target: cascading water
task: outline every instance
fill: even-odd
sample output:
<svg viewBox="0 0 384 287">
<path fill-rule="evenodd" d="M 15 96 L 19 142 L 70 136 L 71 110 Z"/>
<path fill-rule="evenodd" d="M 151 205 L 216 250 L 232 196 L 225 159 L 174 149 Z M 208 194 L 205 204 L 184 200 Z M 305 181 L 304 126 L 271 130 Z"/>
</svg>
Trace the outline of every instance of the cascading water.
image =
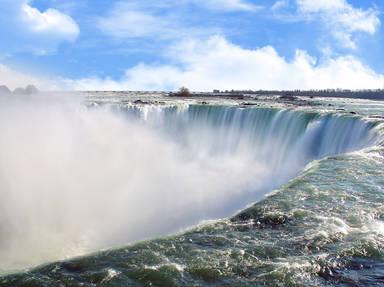
<svg viewBox="0 0 384 287">
<path fill-rule="evenodd" d="M 65 108 L 61 105 L 40 103 L 4 104 L 0 116 L 0 158 L 1 216 L 0 269 L 18 268 L 78 255 L 108 247 L 125 244 L 133 241 L 165 234 L 198 224 L 203 220 L 227 217 L 295 176 L 312 160 L 362 149 L 373 145 L 377 139 L 375 124 L 350 115 L 322 114 L 304 111 L 272 108 L 244 108 L 216 105 L 153 106 L 133 105 L 86 109 L 71 105 Z"/>
<path fill-rule="evenodd" d="M 357 116 L 323 115 L 312 112 L 308 112 L 267 108 L 245 108 L 217 106 L 192 105 L 185 108 L 170 107 L 166 108 L 156 107 L 135 107 L 128 108 L 128 113 L 134 114 L 157 128 L 164 130 L 172 137 L 198 154 L 202 152 L 208 155 L 218 155 L 240 153 L 245 151 L 248 156 L 258 160 L 262 159 L 277 166 L 281 165 L 292 155 L 307 161 L 325 156 L 343 153 L 359 149 L 374 143 L 375 136 L 372 130 L 375 124 L 362 121 Z"/>
</svg>

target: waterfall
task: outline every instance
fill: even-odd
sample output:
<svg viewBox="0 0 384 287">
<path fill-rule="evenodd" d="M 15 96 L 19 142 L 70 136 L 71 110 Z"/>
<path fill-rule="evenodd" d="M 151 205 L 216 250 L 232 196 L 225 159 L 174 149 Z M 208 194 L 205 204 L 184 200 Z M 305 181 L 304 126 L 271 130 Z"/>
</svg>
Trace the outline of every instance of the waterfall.
<svg viewBox="0 0 384 287">
<path fill-rule="evenodd" d="M 78 255 L 88 252 L 173 232 L 195 225 L 203 220 L 227 217 L 298 174 L 310 160 L 356 150 L 374 144 L 376 137 L 373 123 L 364 121 L 355 116 L 324 114 L 295 110 L 267 108 L 242 108 L 231 106 L 189 105 L 180 106 L 142 105 L 115 106 L 111 108 L 86 108 L 80 105 L 40 101 L 12 102 L 0 104 L 0 214 L 0 269 L 18 268 Z"/>
<path fill-rule="evenodd" d="M 225 155 L 243 153 L 274 168 L 297 161 L 301 166 L 312 160 L 357 150 L 372 145 L 376 142 L 377 136 L 374 131 L 375 123 L 366 121 L 354 115 L 321 114 L 313 112 L 272 108 L 243 108 L 224 106 L 191 105 L 186 107 L 130 106 L 124 109 L 127 113 L 143 120 L 156 129 L 165 131 L 171 139 L 192 150 L 194 154 L 219 157 Z"/>
</svg>

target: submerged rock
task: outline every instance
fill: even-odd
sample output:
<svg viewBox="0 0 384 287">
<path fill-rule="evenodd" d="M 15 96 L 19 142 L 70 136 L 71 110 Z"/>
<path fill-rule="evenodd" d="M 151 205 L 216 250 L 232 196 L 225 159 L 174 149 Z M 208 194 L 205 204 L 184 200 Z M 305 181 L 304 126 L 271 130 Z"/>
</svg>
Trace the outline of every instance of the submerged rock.
<svg viewBox="0 0 384 287">
<path fill-rule="evenodd" d="M 251 207 L 238 214 L 231 218 L 231 222 L 236 223 L 236 222 L 253 221 L 256 226 L 261 228 L 266 227 L 276 227 L 280 225 L 286 224 L 289 220 L 288 216 L 283 214 L 266 212 L 261 208 Z"/>
<path fill-rule="evenodd" d="M 137 104 L 141 104 L 145 105 L 150 104 L 148 101 L 144 101 L 139 99 L 140 100 L 136 100 L 132 103 Z"/>
<path fill-rule="evenodd" d="M 257 103 L 247 102 L 243 102 L 239 105 L 244 106 L 252 106 L 257 105 Z"/>
</svg>

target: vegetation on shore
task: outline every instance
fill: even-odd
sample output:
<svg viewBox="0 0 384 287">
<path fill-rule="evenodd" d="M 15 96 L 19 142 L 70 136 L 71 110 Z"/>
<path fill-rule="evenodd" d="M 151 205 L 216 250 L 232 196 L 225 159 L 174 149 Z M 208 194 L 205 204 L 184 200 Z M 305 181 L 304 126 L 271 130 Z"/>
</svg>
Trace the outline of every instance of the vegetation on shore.
<svg viewBox="0 0 384 287">
<path fill-rule="evenodd" d="M 19 87 L 17 88 L 12 92 L 8 87 L 4 85 L 0 85 L 0 94 L 7 95 L 11 94 L 22 95 L 29 95 L 38 93 L 40 91 L 33 85 L 29 85 L 24 88 Z"/>
<path fill-rule="evenodd" d="M 297 97 L 312 97 L 310 98 L 319 97 L 346 98 L 352 98 L 371 99 L 384 100 L 384 89 L 360 90 L 335 89 L 313 90 L 233 90 L 227 91 L 214 90 L 211 92 L 197 92 L 191 93 L 188 89 L 183 87 L 184 88 L 180 88 L 178 92 L 174 92 L 169 94 L 170 96 L 181 97 L 188 97 L 193 96 L 197 97 L 212 96 L 225 97 L 242 98 L 249 96 L 279 96 L 285 99 L 293 99 Z"/>
</svg>

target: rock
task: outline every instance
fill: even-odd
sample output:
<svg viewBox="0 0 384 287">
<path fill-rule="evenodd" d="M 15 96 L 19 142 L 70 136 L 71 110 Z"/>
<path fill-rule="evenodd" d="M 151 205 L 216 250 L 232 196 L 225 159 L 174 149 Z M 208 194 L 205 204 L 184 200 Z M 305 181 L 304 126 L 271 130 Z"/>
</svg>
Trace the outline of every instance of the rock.
<svg viewBox="0 0 384 287">
<path fill-rule="evenodd" d="M 139 99 L 140 100 L 136 100 L 132 103 L 137 104 L 144 104 L 142 105 L 146 104 L 149 104 L 149 102 L 145 101 L 143 101 Z"/>
<path fill-rule="evenodd" d="M 293 92 L 286 92 L 282 94 L 279 98 L 279 99 L 284 100 L 290 101 L 294 101 L 298 99 L 296 96 L 294 96 Z"/>
<path fill-rule="evenodd" d="M 373 116 L 369 116 L 369 118 L 374 119 L 384 119 L 384 116 L 376 115 L 371 115 Z"/>
<path fill-rule="evenodd" d="M 238 222 L 251 221 L 255 224 L 256 227 L 261 228 L 271 227 L 274 228 L 287 223 L 290 221 L 290 218 L 286 215 L 278 213 L 267 213 L 262 208 L 251 207 L 241 212 L 230 219 L 234 223 Z"/>
<path fill-rule="evenodd" d="M 251 106 L 258 105 L 256 103 L 248 102 L 243 102 L 239 105 L 244 106 Z"/>
</svg>

